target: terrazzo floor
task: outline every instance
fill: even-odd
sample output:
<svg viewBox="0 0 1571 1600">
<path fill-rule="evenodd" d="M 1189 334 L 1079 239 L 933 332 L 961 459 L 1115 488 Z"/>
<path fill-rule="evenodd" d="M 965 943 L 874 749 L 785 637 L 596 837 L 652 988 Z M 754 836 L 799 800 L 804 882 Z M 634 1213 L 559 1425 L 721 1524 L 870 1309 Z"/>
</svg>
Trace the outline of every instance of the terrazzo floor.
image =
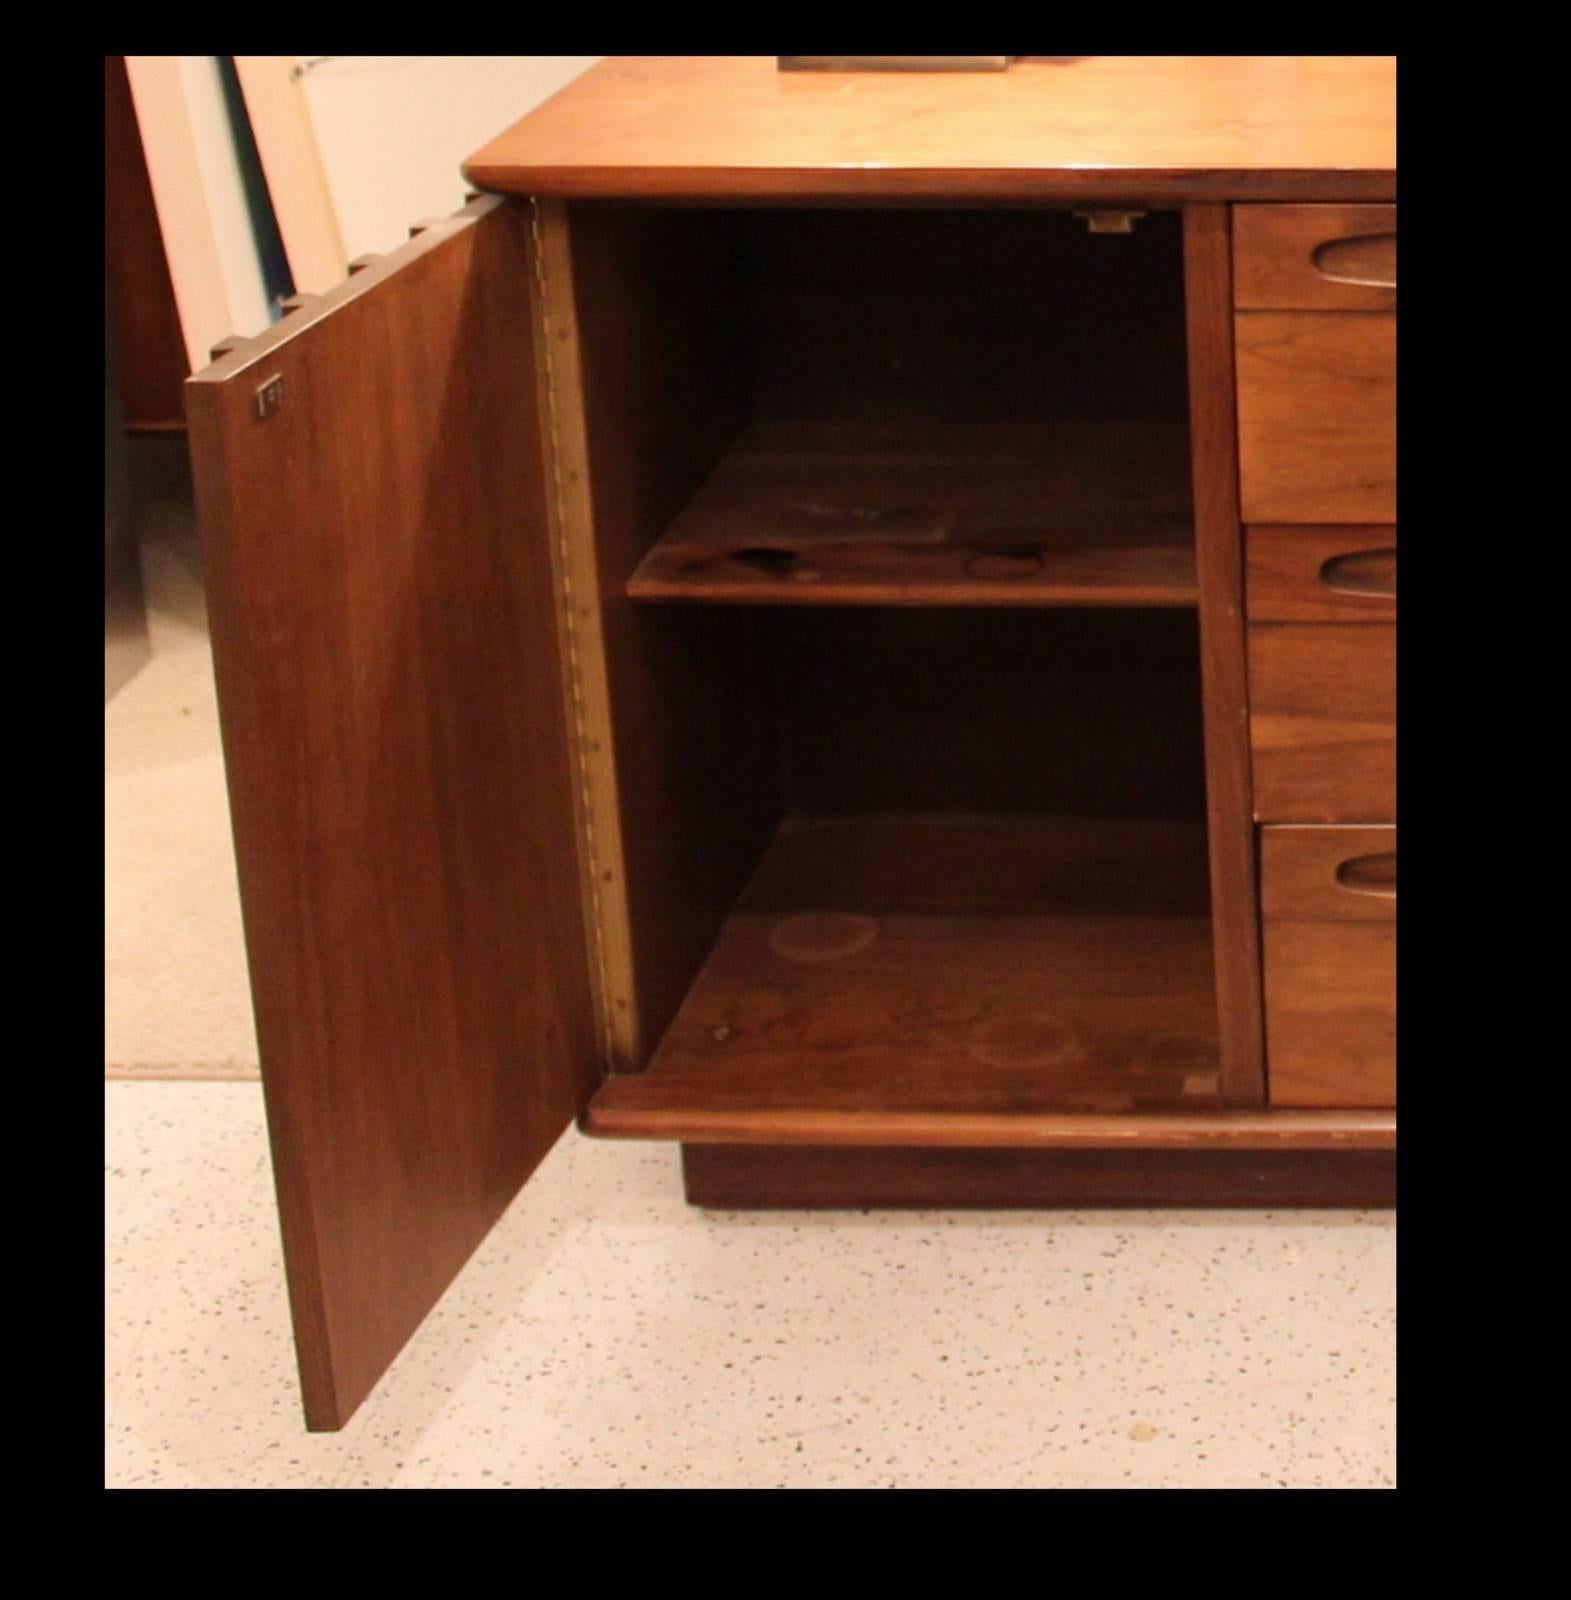
<svg viewBox="0 0 1571 1600">
<path fill-rule="evenodd" d="M 300 1417 L 243 960 L 197 560 L 187 523 L 171 515 L 144 547 L 154 658 L 106 707 L 106 1483 L 113 1487 L 1390 1487 L 1394 1480 L 1394 1226 L 1390 1213 L 716 1214 L 686 1207 L 674 1148 L 563 1139 L 357 1416 L 340 1435 L 306 1435 Z"/>
<path fill-rule="evenodd" d="M 108 1480 L 123 1487 L 1379 1487 L 1391 1485 L 1391 1227 L 1362 1215 L 705 1214 L 685 1207 L 673 1150 L 564 1138 L 350 1425 L 339 1435 L 305 1435 L 299 1420 L 259 1092 L 254 1083 L 110 1083 Z"/>
</svg>

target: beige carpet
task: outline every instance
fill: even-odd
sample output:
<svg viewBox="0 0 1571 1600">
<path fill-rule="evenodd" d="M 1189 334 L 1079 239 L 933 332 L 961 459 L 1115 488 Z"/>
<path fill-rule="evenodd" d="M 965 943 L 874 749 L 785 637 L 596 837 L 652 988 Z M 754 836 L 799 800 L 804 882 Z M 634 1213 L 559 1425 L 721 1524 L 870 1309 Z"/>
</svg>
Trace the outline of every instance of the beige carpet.
<svg viewBox="0 0 1571 1600">
<path fill-rule="evenodd" d="M 151 518 L 142 542 L 152 658 L 105 706 L 105 1064 L 107 1077 L 251 1078 L 257 1076 L 257 1051 L 251 1014 L 199 562 L 190 514 L 168 506 Z"/>
</svg>

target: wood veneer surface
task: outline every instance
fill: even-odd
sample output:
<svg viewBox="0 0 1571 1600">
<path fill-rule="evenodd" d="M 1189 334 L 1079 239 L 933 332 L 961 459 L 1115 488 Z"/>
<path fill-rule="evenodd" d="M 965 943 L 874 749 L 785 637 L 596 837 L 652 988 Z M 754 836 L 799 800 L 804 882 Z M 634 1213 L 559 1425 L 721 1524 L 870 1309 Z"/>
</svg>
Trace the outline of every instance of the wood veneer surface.
<svg viewBox="0 0 1571 1600">
<path fill-rule="evenodd" d="M 1395 1151 L 1388 1149 L 1289 1148 L 1285 1149 L 927 1149 L 684 1144 L 683 1171 L 688 1203 L 718 1209 L 1012 1208 L 1233 1207 L 1389 1207 L 1395 1204 Z M 1342 1119 L 1348 1129 L 1381 1121 L 1354 1113 Z M 1305 1129 L 1312 1124 L 1289 1115 L 1279 1120 Z"/>
<path fill-rule="evenodd" d="M 1251 623 L 1249 627 L 1250 718 L 1256 815 L 1262 822 L 1386 822 L 1396 817 L 1396 627 L 1388 623 Z"/>
<path fill-rule="evenodd" d="M 1194 466 L 1194 502 L 1205 775 L 1204 788 L 1209 827 L 1217 986 L 1224 1096 L 1231 1105 L 1262 1105 L 1266 1099 L 1249 729 L 1242 534 L 1239 504 L 1229 207 L 1219 205 L 1186 207 L 1183 226 L 1188 352 L 1189 410 Z"/>
<path fill-rule="evenodd" d="M 1033 1117 L 1085 1113 L 1109 1119 L 1139 1111 L 1202 1112 L 1218 1108 L 1218 1056 L 1203 829 L 1192 824 L 896 817 L 787 822 L 732 916 L 646 1072 L 609 1079 L 586 1114 L 586 1130 L 603 1135 L 697 1138 L 714 1128 L 751 1123 L 761 1137 L 844 1118 L 847 1140 L 890 1143 L 903 1128 L 949 1143 L 974 1116 L 978 1143 L 1030 1140 Z"/>
<path fill-rule="evenodd" d="M 1187 428 L 1152 422 L 1069 421 L 1036 425 L 752 424 L 740 437 L 631 578 L 627 592 L 635 599 L 736 604 L 1193 605 L 1196 599 Z"/>
<path fill-rule="evenodd" d="M 527 225 L 519 208 L 487 196 L 195 375 L 186 391 L 236 853 L 302 1387 L 310 1427 L 341 1427 L 587 1097 L 599 1071 L 573 836 L 572 776 L 560 678 L 535 391 Z"/>
<path fill-rule="evenodd" d="M 1000 74 L 780 73 L 771 56 L 610 57 L 470 157 L 464 171 L 476 185 L 530 195 L 798 199 L 875 198 L 1097 198 L 1390 200 L 1395 184 L 1395 58 L 1362 56 L 1110 56 L 1021 58 Z"/>
</svg>

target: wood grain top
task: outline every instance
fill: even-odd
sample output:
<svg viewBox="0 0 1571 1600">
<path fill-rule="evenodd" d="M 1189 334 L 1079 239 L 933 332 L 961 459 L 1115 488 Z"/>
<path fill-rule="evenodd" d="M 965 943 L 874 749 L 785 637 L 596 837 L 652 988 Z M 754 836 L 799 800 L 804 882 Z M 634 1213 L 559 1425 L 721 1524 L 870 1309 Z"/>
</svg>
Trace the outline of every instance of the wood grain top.
<svg viewBox="0 0 1571 1600">
<path fill-rule="evenodd" d="M 1350 56 L 1027 57 L 1000 73 L 780 73 L 771 57 L 609 57 L 471 157 L 463 171 L 479 187 L 537 196 L 808 201 L 848 198 L 928 199 L 1390 200 L 1395 193 L 1395 58 Z"/>
</svg>

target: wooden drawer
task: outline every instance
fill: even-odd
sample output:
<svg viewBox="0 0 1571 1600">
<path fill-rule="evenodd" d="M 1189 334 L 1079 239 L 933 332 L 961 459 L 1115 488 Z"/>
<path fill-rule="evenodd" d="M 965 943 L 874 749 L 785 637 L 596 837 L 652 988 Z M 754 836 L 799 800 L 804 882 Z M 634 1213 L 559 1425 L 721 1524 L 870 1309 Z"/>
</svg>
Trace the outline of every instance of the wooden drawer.
<svg viewBox="0 0 1571 1600">
<path fill-rule="evenodd" d="M 1244 205 L 1233 210 L 1234 295 L 1242 510 L 1245 521 L 1295 523 L 1388 523 L 1395 520 L 1395 399 L 1396 207 L 1376 205 Z"/>
<path fill-rule="evenodd" d="M 1261 830 L 1262 899 L 1268 1080 L 1270 1105 L 1282 1107 L 1390 1108 L 1395 1106 L 1395 875 L 1396 831 L 1394 827 L 1269 827 Z"/>
<path fill-rule="evenodd" d="M 1242 312 L 1235 318 L 1241 504 L 1244 521 L 1292 523 L 1388 523 L 1396 521 L 1395 468 L 1395 314 L 1348 312 Z"/>
<path fill-rule="evenodd" d="M 1295 310 L 1396 311 L 1396 207 L 1392 205 L 1326 205 L 1240 205 L 1233 211 L 1234 303 L 1238 310 Z"/>
<path fill-rule="evenodd" d="M 1251 527 L 1246 534 L 1246 611 L 1250 621 L 1297 622 L 1322 621 L 1393 622 L 1396 614 L 1396 529 L 1378 526 L 1326 527 Z"/>
<path fill-rule="evenodd" d="M 1248 630 L 1250 723 L 1256 820 L 1271 822 L 1349 822 L 1390 820 L 1395 817 L 1395 626 L 1381 623 L 1251 623 Z"/>
<path fill-rule="evenodd" d="M 1263 918 L 1269 921 L 1394 922 L 1396 901 L 1395 884 L 1396 827 L 1390 826 L 1268 826 L 1261 829 L 1261 902 Z"/>
</svg>

